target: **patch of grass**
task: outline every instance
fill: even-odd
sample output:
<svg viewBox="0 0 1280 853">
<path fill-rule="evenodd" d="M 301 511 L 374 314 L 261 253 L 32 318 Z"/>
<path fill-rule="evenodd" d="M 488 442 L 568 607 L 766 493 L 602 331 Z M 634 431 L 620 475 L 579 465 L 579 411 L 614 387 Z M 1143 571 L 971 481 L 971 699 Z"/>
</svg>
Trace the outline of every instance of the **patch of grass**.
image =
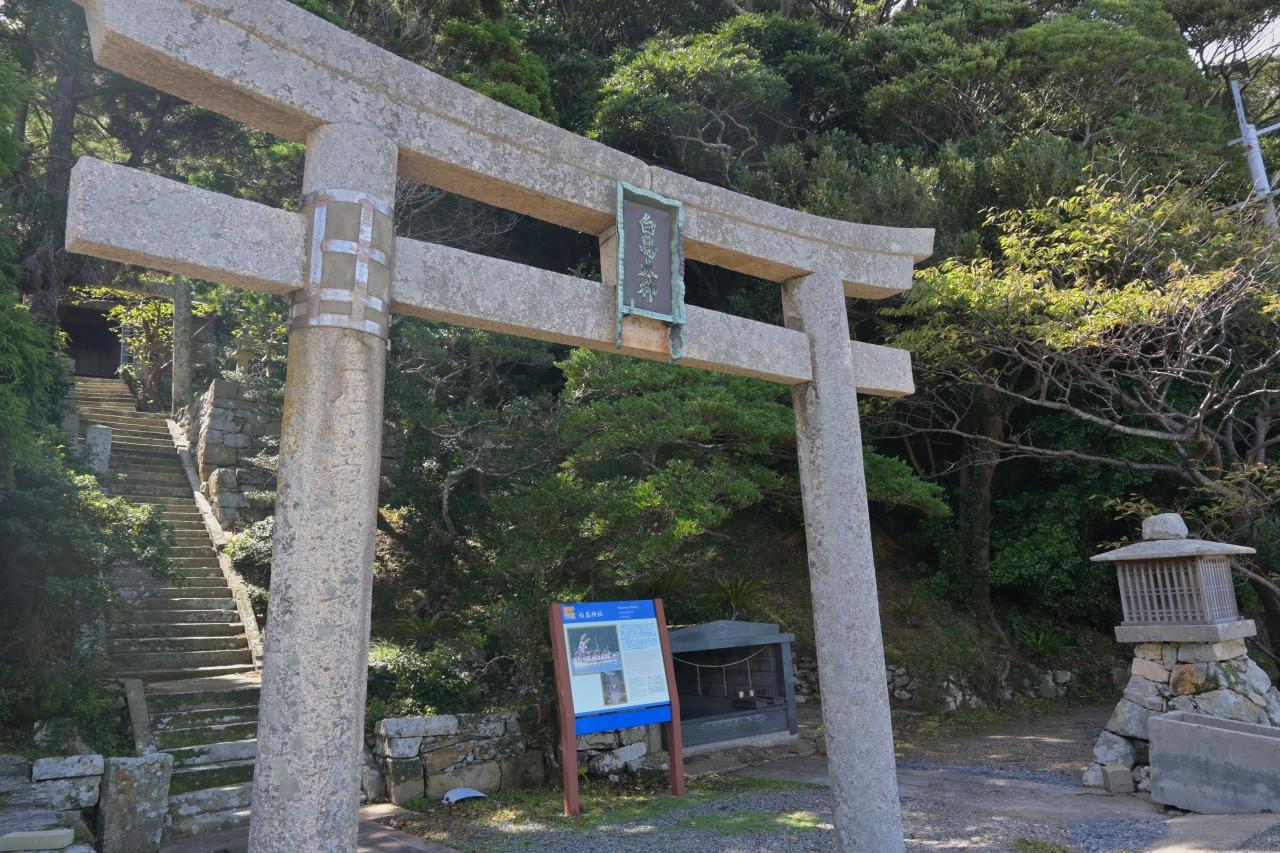
<svg viewBox="0 0 1280 853">
<path fill-rule="evenodd" d="M 1021 838 L 1014 841 L 1013 846 L 1014 853 L 1071 853 L 1070 849 L 1063 845 L 1053 842 L 1040 839 L 1031 839 Z"/>
<path fill-rule="evenodd" d="M 581 814 L 572 817 L 563 815 L 563 795 L 559 788 L 501 791 L 486 799 L 466 800 L 449 807 L 415 798 L 405 805 L 417 813 L 405 827 L 408 832 L 461 849 L 483 849 L 499 835 L 513 838 L 524 832 L 550 829 L 589 832 L 616 825 L 655 822 L 671 813 L 691 809 L 712 799 L 759 792 L 806 790 L 815 786 L 802 783 L 736 775 L 710 775 L 689 781 L 687 795 L 680 799 L 669 794 L 667 774 L 653 773 L 616 783 L 586 779 L 580 786 Z M 761 831 L 804 830 L 814 828 L 817 818 L 806 811 L 781 815 L 752 813 L 704 818 L 690 818 L 679 827 L 698 827 L 733 834 Z"/>
<path fill-rule="evenodd" d="M 798 811 L 776 814 L 753 811 L 722 815 L 703 815 L 663 828 L 663 831 L 673 832 L 689 829 L 707 830 L 727 835 L 792 831 L 808 831 L 823 828 L 817 814 L 807 811 Z"/>
</svg>

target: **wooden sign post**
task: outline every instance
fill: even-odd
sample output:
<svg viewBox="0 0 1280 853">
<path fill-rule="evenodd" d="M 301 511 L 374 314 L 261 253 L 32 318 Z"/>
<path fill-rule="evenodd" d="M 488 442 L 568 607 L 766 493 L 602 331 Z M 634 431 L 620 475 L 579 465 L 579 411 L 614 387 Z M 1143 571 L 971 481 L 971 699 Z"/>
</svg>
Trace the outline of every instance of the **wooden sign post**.
<svg viewBox="0 0 1280 853">
<path fill-rule="evenodd" d="M 578 778 L 577 739 L 579 735 L 658 723 L 666 723 L 672 794 L 680 797 L 685 793 L 679 704 L 662 599 L 588 603 L 552 603 L 548 611 L 559 706 L 565 815 L 581 813 Z"/>
</svg>

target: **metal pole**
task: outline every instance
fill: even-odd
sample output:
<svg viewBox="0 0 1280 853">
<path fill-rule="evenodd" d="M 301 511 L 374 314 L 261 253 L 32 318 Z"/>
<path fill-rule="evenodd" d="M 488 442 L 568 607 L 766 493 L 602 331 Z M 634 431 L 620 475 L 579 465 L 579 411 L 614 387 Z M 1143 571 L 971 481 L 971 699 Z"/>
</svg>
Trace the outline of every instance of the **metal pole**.
<svg viewBox="0 0 1280 853">
<path fill-rule="evenodd" d="M 1248 122 L 1241 95 L 1239 83 L 1232 79 L 1230 86 L 1236 108 L 1242 144 L 1249 167 L 1254 188 L 1254 197 L 1265 202 L 1263 213 L 1264 222 L 1274 230 L 1280 224 L 1274 202 L 1271 198 L 1272 187 L 1263 160 L 1256 127 Z"/>
</svg>

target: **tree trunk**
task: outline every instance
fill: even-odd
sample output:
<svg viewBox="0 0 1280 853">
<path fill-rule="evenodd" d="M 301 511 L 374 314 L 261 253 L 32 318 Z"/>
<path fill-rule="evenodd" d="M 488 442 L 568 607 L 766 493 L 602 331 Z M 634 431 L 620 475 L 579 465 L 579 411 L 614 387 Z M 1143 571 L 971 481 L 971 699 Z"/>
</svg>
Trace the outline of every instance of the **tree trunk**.
<svg viewBox="0 0 1280 853">
<path fill-rule="evenodd" d="M 993 484 L 999 460 L 998 452 L 986 439 L 997 439 L 1002 436 L 1008 409 L 995 409 L 989 405 L 985 422 L 977 430 L 983 436 L 966 439 L 962 466 L 960 470 L 961 500 L 958 512 L 961 527 L 969 535 L 968 550 L 973 575 L 972 586 L 975 607 L 1005 646 L 1009 645 L 992 603 L 989 567 L 991 559 L 991 535 Z"/>
<path fill-rule="evenodd" d="M 56 52 L 57 74 L 50 109 L 50 131 L 44 184 L 45 208 L 44 236 L 23 261 L 25 272 L 23 286 L 33 314 L 53 325 L 57 320 L 57 308 L 67 274 L 67 255 L 64 248 L 66 208 L 70 174 L 74 161 L 75 122 L 82 88 L 85 30 L 83 17 L 77 9 L 64 11 Z"/>
</svg>

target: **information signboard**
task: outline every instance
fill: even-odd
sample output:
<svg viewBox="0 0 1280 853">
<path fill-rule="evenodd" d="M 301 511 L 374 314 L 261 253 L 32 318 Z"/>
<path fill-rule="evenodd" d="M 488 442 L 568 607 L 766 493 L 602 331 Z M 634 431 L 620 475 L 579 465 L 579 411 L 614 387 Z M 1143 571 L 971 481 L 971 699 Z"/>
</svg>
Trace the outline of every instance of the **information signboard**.
<svg viewBox="0 0 1280 853">
<path fill-rule="evenodd" d="M 565 810 L 567 815 L 579 812 L 577 761 L 577 738 L 581 735 L 658 723 L 667 724 L 673 794 L 684 794 L 683 751 L 673 665 L 661 599 L 605 602 L 561 603 L 549 605 L 549 620 L 559 701 Z"/>
</svg>

